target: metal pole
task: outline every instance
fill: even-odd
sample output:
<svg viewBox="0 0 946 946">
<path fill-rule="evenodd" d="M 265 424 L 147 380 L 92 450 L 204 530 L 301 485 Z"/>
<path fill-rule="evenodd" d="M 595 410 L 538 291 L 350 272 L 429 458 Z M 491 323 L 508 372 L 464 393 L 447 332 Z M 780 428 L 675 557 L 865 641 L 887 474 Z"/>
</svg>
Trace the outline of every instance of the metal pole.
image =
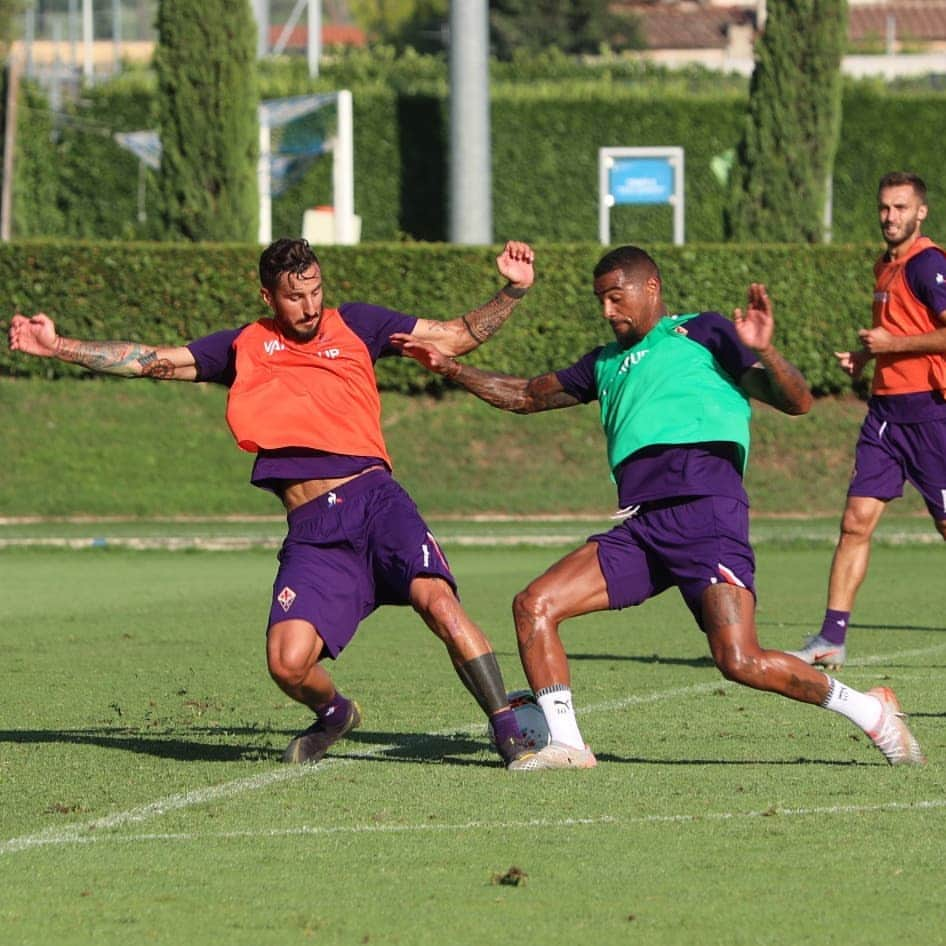
<svg viewBox="0 0 946 946">
<path fill-rule="evenodd" d="M 112 0 L 113 40 L 113 72 L 117 74 L 120 70 L 121 60 L 122 34 L 122 9 L 121 0 Z"/>
<path fill-rule="evenodd" d="M 253 10 L 258 29 L 257 46 L 257 58 L 261 59 L 268 55 L 269 49 L 270 4 L 268 0 L 252 0 Z"/>
<path fill-rule="evenodd" d="M 14 161 L 17 131 L 17 108 L 19 93 L 21 64 L 18 56 L 14 54 L 9 57 L 7 68 L 7 93 L 4 138 L 3 173 L 2 188 L 0 188 L 0 241 L 10 241 L 12 228 L 12 208 Z"/>
<path fill-rule="evenodd" d="M 82 13 L 83 61 L 83 77 L 90 82 L 94 76 L 94 59 L 93 54 L 94 28 L 92 0 L 83 0 Z"/>
<path fill-rule="evenodd" d="M 28 78 L 32 78 L 33 74 L 33 44 L 35 39 L 36 19 L 36 11 L 35 6 L 30 6 L 25 12 L 24 46 L 26 62 L 25 69 L 25 73 Z"/>
<path fill-rule="evenodd" d="M 673 213 L 673 237 L 675 245 L 683 245 L 685 241 L 685 223 L 684 152 L 682 148 L 670 159 L 674 172 L 674 194 L 672 199 Z"/>
<path fill-rule="evenodd" d="M 485 244 L 492 242 L 491 163 L 488 57 L 488 5 L 486 0 L 450 0 L 450 241 L 454 243 Z"/>
<path fill-rule="evenodd" d="M 78 0 L 69 0 L 68 5 L 68 31 L 70 47 L 70 53 L 71 65 L 74 69 L 78 69 L 78 37 L 79 33 L 78 22 L 79 18 L 78 7 Z"/>
<path fill-rule="evenodd" d="M 319 67 L 322 51 L 322 8 L 321 0 L 308 0 L 308 35 L 307 50 L 308 70 L 311 77 L 319 76 Z"/>
<path fill-rule="evenodd" d="M 352 95 L 349 90 L 340 90 L 337 94 L 337 132 L 333 155 L 333 193 L 335 228 L 335 242 L 344 245 L 351 245 L 355 243 L 353 148 L 353 108 Z"/>
<path fill-rule="evenodd" d="M 258 175 L 259 209 L 258 242 L 263 245 L 268 245 L 272 240 L 272 209 L 271 186 L 271 132 L 268 119 L 264 117 L 262 107 L 259 111 L 259 142 Z"/>
<path fill-rule="evenodd" d="M 610 192 L 610 171 L 614 163 L 613 159 L 605 153 L 605 149 L 599 149 L 599 241 L 603 246 L 610 243 L 610 214 L 611 208 L 614 204 L 614 199 Z"/>
</svg>

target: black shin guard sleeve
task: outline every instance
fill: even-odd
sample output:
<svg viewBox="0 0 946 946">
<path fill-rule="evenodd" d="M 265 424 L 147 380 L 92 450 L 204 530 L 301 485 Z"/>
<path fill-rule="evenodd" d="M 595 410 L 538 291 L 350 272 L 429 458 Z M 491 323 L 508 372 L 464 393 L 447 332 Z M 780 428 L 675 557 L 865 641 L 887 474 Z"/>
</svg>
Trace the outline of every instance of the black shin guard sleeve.
<svg viewBox="0 0 946 946">
<path fill-rule="evenodd" d="M 466 662 L 456 667 L 457 674 L 483 710 L 489 716 L 504 708 L 508 701 L 504 683 L 495 653 L 489 652 Z"/>
</svg>

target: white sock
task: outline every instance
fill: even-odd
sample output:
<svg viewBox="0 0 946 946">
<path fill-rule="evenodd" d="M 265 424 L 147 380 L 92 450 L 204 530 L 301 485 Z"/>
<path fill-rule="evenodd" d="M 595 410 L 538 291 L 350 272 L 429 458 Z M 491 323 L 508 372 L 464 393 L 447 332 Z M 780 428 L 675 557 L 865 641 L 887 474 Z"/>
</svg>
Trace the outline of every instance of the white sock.
<svg viewBox="0 0 946 946">
<path fill-rule="evenodd" d="M 536 697 L 548 724 L 552 741 L 558 742 L 576 748 L 584 748 L 585 744 L 578 727 L 572 703 L 572 696 L 570 688 L 564 685 L 553 685 L 537 691 Z"/>
<path fill-rule="evenodd" d="M 868 733 L 875 731 L 883 712 L 883 706 L 876 697 L 852 689 L 829 676 L 829 695 L 821 705 L 827 709 L 841 714 Z"/>
</svg>

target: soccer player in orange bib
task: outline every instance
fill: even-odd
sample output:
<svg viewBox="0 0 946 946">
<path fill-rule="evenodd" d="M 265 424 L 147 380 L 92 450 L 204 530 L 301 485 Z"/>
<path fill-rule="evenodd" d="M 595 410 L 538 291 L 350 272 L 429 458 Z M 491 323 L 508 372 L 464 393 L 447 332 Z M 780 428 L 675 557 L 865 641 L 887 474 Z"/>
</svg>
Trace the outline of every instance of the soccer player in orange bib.
<svg viewBox="0 0 946 946">
<path fill-rule="evenodd" d="M 508 242 L 497 259 L 497 269 L 508 282 L 486 304 L 449 321 L 425 320 L 361 301 L 325 307 L 322 267 L 306 240 L 279 239 L 263 251 L 259 263 L 261 294 L 272 315 L 237 328 L 223 330 L 175 348 L 116 341 L 82 341 L 61 337 L 46 314 L 13 317 L 9 335 L 12 350 L 78 364 L 95 371 L 119 376 L 219 383 L 228 387 L 227 421 L 240 448 L 255 453 L 252 483 L 279 496 L 287 512 L 289 531 L 280 551 L 267 631 L 268 671 L 283 691 L 315 712 L 315 722 L 291 741 L 282 758 L 291 763 L 318 762 L 332 745 L 362 723 L 359 705 L 339 692 L 321 661 L 337 657 L 354 636 L 360 622 L 382 604 L 410 604 L 446 647 L 457 674 L 490 720 L 498 752 L 506 765 L 531 753 L 509 705 L 499 666 L 488 639 L 459 604 L 455 580 L 442 551 L 407 493 L 394 479 L 380 424 L 381 408 L 373 367 L 378 357 L 399 354 L 388 342 L 394 332 L 432 342 L 456 355 L 468 352 L 489 339 L 503 324 L 534 280 L 533 251 L 526 243 Z"/>
<path fill-rule="evenodd" d="M 855 462 L 829 578 L 826 612 L 821 630 L 808 638 L 794 654 L 809 663 L 836 670 L 845 663 L 847 629 L 857 593 L 867 574 L 872 536 L 889 501 L 902 496 L 904 481 L 910 482 L 922 496 L 937 531 L 946 539 L 946 252 L 920 232 L 928 211 L 925 182 L 913 173 L 890 172 L 881 179 L 878 190 L 878 212 L 886 249 L 876 262 L 872 328 L 859 330 L 861 349 L 835 353 L 842 371 L 857 379 L 870 359 L 876 360 L 868 408 L 856 447 Z"/>
</svg>

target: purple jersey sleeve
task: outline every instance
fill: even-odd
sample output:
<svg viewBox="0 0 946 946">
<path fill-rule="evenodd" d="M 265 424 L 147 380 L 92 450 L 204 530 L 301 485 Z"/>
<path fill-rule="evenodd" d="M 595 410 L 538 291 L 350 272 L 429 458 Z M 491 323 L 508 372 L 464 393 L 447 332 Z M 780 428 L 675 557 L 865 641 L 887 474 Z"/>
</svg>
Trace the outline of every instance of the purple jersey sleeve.
<svg viewBox="0 0 946 946">
<path fill-rule="evenodd" d="M 730 320 L 716 312 L 705 312 L 686 322 L 687 337 L 709 350 L 718 364 L 738 384 L 745 371 L 759 361 L 755 353 L 741 343 Z M 598 347 L 583 356 L 570 366 L 555 373 L 565 391 L 585 403 L 595 400 L 597 396 L 597 387 L 595 374 L 595 363 L 604 347 Z"/>
<path fill-rule="evenodd" d="M 595 372 L 595 364 L 604 346 L 599 346 L 581 357 L 578 361 L 565 368 L 554 372 L 565 391 L 583 403 L 589 403 L 597 398 L 597 386 Z"/>
<path fill-rule="evenodd" d="M 418 318 L 400 312 L 379 306 L 361 302 L 352 302 L 339 305 L 339 311 L 345 323 L 364 343 L 374 361 L 387 355 L 400 355 L 399 351 L 389 346 L 388 341 L 391 335 L 395 333 L 412 334 Z"/>
<path fill-rule="evenodd" d="M 197 368 L 197 381 L 223 384 L 229 387 L 233 384 L 235 373 L 235 354 L 233 348 L 234 341 L 243 330 L 244 326 L 240 328 L 222 330 L 192 341 L 186 346 L 194 356 Z"/>
<path fill-rule="evenodd" d="M 931 247 L 919 253 L 906 263 L 906 279 L 914 295 L 936 315 L 946 310 L 946 256 L 937 249 Z"/>
<path fill-rule="evenodd" d="M 704 312 L 686 323 L 687 337 L 708 349 L 722 369 L 738 384 L 746 370 L 758 362 L 758 356 L 739 340 L 732 322 L 718 312 Z"/>
</svg>

